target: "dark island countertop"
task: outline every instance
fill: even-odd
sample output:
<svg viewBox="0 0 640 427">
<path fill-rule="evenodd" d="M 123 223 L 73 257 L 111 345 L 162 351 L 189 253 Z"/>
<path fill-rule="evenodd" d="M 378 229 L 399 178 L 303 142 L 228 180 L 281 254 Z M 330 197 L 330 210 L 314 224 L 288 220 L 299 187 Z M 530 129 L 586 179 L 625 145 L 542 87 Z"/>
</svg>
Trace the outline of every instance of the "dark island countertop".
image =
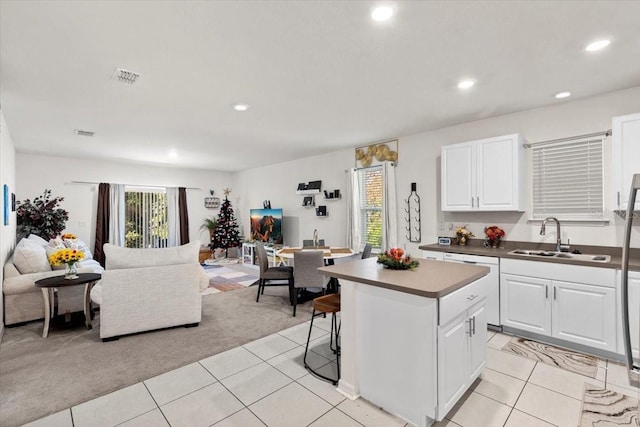
<svg viewBox="0 0 640 427">
<path fill-rule="evenodd" d="M 451 245 L 444 245 L 432 244 L 419 246 L 419 249 L 425 250 L 473 255 L 488 256 L 533 261 L 557 263 L 616 269 L 621 269 L 622 249 L 618 247 L 583 245 L 572 245 L 570 250 L 579 249 L 582 253 L 589 254 L 611 255 L 611 261 L 606 263 L 598 262 L 581 261 L 563 258 L 528 256 L 509 254 L 509 252 L 516 249 L 554 251 L 556 244 L 515 241 L 502 241 L 499 248 L 487 248 L 483 246 L 484 239 L 469 239 L 467 245 L 463 246 L 453 244 Z M 640 249 L 634 247 L 630 252 L 629 270 L 640 271 Z"/>
<path fill-rule="evenodd" d="M 369 258 L 351 262 L 347 262 L 317 269 L 327 276 L 338 278 L 430 298 L 440 298 L 488 274 L 489 269 L 485 267 L 458 264 L 415 258 L 421 264 L 414 270 L 390 270 L 377 263 L 377 258 Z"/>
</svg>

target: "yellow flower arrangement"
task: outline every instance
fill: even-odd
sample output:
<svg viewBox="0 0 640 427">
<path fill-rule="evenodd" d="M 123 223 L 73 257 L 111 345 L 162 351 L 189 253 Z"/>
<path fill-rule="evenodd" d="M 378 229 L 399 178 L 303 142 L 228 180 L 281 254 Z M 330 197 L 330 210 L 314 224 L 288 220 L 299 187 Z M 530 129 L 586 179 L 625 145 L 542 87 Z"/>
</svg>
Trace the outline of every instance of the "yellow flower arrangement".
<svg viewBox="0 0 640 427">
<path fill-rule="evenodd" d="M 70 266 L 79 261 L 85 258 L 84 252 L 74 249 L 68 248 L 60 249 L 53 253 L 49 258 L 49 262 L 53 265 L 59 265 L 66 264 Z"/>
<path fill-rule="evenodd" d="M 68 233 L 61 235 L 61 238 L 64 239 L 77 239 L 77 236 L 75 234 L 71 233 Z"/>
</svg>

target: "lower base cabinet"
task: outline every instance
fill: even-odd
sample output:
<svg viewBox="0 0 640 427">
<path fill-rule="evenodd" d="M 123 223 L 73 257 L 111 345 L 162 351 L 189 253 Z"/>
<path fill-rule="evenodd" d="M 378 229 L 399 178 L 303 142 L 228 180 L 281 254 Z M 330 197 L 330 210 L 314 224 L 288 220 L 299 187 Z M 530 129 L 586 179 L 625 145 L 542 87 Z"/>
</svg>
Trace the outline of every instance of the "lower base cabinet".
<svg viewBox="0 0 640 427">
<path fill-rule="evenodd" d="M 617 348 L 616 330 L 617 306 L 615 280 L 615 271 L 610 269 L 576 266 L 549 267 L 549 264 L 523 261 L 503 260 L 502 267 L 505 272 L 501 274 L 501 317 L 504 326 L 551 337 L 607 351 L 616 352 Z M 512 274 L 513 270 L 547 277 L 533 277 L 526 275 Z M 545 268 L 558 268 L 557 271 L 545 271 Z"/>
<path fill-rule="evenodd" d="M 478 303 L 445 325 L 438 327 L 438 417 L 446 415 L 480 374 L 486 363 L 486 342 L 487 338 L 485 298 Z"/>
</svg>

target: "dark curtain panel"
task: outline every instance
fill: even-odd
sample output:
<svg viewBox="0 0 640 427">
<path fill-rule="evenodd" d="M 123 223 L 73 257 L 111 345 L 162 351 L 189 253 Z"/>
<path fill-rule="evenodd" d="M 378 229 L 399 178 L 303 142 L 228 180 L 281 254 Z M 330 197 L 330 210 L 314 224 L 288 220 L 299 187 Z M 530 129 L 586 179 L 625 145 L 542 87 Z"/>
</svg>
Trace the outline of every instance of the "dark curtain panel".
<svg viewBox="0 0 640 427">
<path fill-rule="evenodd" d="M 98 189 L 97 217 L 96 222 L 95 244 L 94 253 L 94 259 L 100 263 L 105 268 L 105 256 L 103 250 L 103 244 L 108 242 L 109 236 L 109 219 L 110 215 L 109 192 L 109 183 L 100 183 Z"/>
<path fill-rule="evenodd" d="M 180 222 L 179 226 L 180 232 L 180 245 L 189 243 L 189 225 L 187 207 L 186 189 L 183 187 L 178 187 L 178 206 Z"/>
</svg>

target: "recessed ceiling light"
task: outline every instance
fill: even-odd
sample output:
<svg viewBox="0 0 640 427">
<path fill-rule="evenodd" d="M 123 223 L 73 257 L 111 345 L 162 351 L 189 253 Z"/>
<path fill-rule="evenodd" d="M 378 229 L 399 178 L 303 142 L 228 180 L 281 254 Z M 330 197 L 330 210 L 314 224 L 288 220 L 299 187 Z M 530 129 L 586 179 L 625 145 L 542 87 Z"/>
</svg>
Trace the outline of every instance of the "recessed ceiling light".
<svg viewBox="0 0 640 427">
<path fill-rule="evenodd" d="M 606 47 L 610 44 L 610 40 L 599 40 L 591 43 L 587 46 L 586 46 L 585 50 L 591 52 L 600 50 Z"/>
<path fill-rule="evenodd" d="M 571 93 L 568 91 L 562 91 L 564 92 L 560 92 L 554 95 L 556 99 L 561 99 L 566 98 L 571 96 Z"/>
<path fill-rule="evenodd" d="M 384 22 L 389 20 L 395 13 L 395 7 L 391 4 L 382 4 L 373 8 L 371 12 L 371 17 L 374 21 L 379 22 Z"/>
<path fill-rule="evenodd" d="M 249 105 L 245 104 L 234 104 L 233 106 L 234 110 L 239 111 L 247 111 L 249 107 Z"/>
<path fill-rule="evenodd" d="M 170 149 L 172 150 L 169 150 L 168 154 L 170 158 L 177 158 L 177 151 L 174 149 Z"/>
<path fill-rule="evenodd" d="M 463 89 L 468 89 L 475 85 L 476 82 L 474 80 L 468 79 L 464 79 L 466 80 L 461 80 L 458 84 L 458 88 Z"/>
</svg>

